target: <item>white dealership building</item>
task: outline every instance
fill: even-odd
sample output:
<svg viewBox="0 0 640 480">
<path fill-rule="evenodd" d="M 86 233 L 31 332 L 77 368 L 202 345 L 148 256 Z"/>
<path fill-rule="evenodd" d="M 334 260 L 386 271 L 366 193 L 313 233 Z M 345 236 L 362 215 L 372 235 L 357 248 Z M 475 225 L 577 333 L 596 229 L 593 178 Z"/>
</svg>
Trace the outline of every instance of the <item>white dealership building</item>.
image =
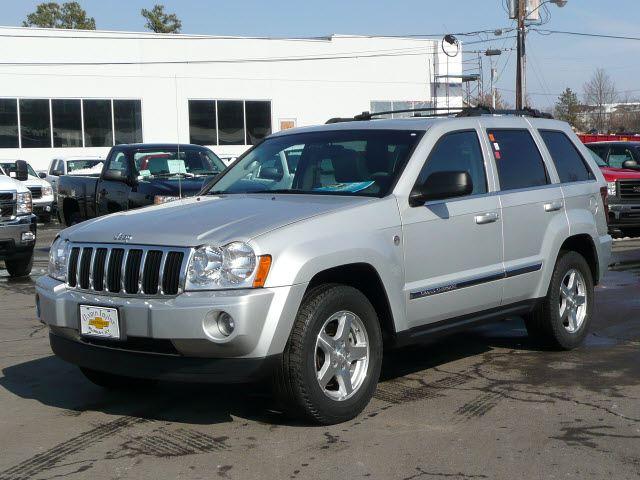
<svg viewBox="0 0 640 480">
<path fill-rule="evenodd" d="M 85 155 L 105 155 L 115 143 L 150 142 L 188 142 L 208 145 L 221 157 L 235 157 L 268 133 L 292 127 L 323 123 L 332 117 L 347 117 L 361 112 L 418 107 L 458 107 L 462 105 L 462 54 L 446 44 L 446 55 L 440 39 L 399 38 L 340 35 L 313 39 L 255 38 L 0 27 L 0 158 L 19 158 L 28 160 L 37 169 L 44 169 L 54 157 Z"/>
</svg>

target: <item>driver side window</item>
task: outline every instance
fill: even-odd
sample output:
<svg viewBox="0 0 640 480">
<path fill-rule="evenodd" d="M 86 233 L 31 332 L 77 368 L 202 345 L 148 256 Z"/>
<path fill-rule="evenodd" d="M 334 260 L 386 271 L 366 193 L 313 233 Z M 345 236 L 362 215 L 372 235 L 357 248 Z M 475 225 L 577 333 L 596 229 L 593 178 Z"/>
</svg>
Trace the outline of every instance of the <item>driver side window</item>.
<svg viewBox="0 0 640 480">
<path fill-rule="evenodd" d="M 112 171 L 118 171 L 122 172 L 122 176 L 127 176 L 129 172 L 128 169 L 128 163 L 127 158 L 124 152 L 120 151 L 114 154 L 109 161 L 108 165 L 107 170 Z"/>
<path fill-rule="evenodd" d="M 487 193 L 487 182 L 483 156 L 477 133 L 473 130 L 448 133 L 440 138 L 432 150 L 418 177 L 416 185 L 422 185 L 430 175 L 436 172 L 451 171 L 466 171 L 470 176 L 473 183 L 472 195 Z"/>
</svg>

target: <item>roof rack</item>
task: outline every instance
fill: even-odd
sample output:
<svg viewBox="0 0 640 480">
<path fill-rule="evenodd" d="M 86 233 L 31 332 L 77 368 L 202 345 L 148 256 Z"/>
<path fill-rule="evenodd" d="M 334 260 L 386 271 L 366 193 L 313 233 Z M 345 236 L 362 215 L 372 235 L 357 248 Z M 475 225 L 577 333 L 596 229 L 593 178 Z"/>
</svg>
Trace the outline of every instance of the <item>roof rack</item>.
<svg viewBox="0 0 640 480">
<path fill-rule="evenodd" d="M 345 118 L 337 117 L 329 119 L 326 123 L 327 124 L 355 121 L 368 121 L 381 116 L 404 113 L 414 113 L 413 117 L 421 118 L 451 116 L 460 117 L 472 117 L 486 115 L 503 115 L 524 116 L 536 118 L 554 119 L 552 115 L 538 110 L 527 107 L 519 110 L 513 109 L 495 109 L 489 106 L 482 105 L 478 105 L 473 107 L 443 107 L 423 108 L 396 110 L 377 112 L 370 112 L 366 111 L 351 118 Z"/>
</svg>

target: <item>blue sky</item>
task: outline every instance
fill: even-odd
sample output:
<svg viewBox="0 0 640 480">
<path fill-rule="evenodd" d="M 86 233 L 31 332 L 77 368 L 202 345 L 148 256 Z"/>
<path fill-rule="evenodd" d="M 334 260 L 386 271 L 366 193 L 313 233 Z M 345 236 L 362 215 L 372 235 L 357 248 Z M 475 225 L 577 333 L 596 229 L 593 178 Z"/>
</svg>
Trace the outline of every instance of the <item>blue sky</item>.
<svg viewBox="0 0 640 480">
<path fill-rule="evenodd" d="M 260 36 L 314 36 L 334 33 L 353 34 L 425 34 L 448 32 L 462 32 L 509 26 L 510 22 L 501 5 L 501 0 L 345 0 L 270 0 L 165 0 L 167 11 L 176 12 L 183 22 L 183 33 Z M 614 80 L 621 95 L 640 97 L 640 41 L 603 40 L 555 35 L 546 36 L 533 33 L 529 35 L 528 50 L 529 57 L 528 86 L 535 105 L 543 107 L 554 103 L 556 94 L 568 86 L 581 93 L 583 84 L 597 67 L 605 68 Z M 542 28 L 621 35 L 640 36 L 640 5 L 638 0 L 571 0 L 562 10 L 550 4 L 551 21 Z M 140 8 L 150 8 L 155 0 L 79 0 L 80 4 L 95 18 L 99 29 L 139 31 L 144 29 L 144 21 L 140 15 Z M 32 0 L 0 0 L 0 25 L 18 25 L 40 2 Z M 498 84 L 507 98 L 512 97 L 515 71 L 515 54 L 496 57 L 498 70 L 504 72 Z M 514 40 L 500 40 L 496 46 L 514 47 Z"/>
</svg>

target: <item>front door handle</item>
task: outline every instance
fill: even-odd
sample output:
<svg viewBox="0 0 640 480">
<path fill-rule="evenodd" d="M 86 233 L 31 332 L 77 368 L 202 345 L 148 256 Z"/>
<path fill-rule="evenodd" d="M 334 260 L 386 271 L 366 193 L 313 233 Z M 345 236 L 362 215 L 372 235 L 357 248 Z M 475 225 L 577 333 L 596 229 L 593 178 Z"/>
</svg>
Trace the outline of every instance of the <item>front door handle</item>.
<svg viewBox="0 0 640 480">
<path fill-rule="evenodd" d="M 499 217 L 498 213 L 494 212 L 489 212 L 479 215 L 474 216 L 475 223 L 480 225 L 485 224 L 496 222 L 499 218 Z"/>
<path fill-rule="evenodd" d="M 544 203 L 544 208 L 545 212 L 552 212 L 561 210 L 564 206 L 564 202 L 559 200 L 560 201 L 555 201 L 548 203 Z"/>
</svg>

